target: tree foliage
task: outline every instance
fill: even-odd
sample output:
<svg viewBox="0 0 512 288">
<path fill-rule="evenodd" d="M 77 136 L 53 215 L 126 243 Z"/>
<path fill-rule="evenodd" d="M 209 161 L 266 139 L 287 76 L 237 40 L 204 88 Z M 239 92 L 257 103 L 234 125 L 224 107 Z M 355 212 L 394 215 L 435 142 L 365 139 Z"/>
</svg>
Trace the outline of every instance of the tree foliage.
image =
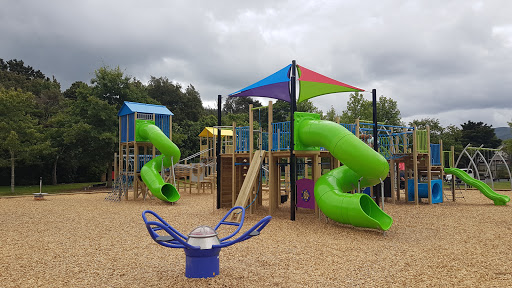
<svg viewBox="0 0 512 288">
<path fill-rule="evenodd" d="M 504 150 L 508 155 L 510 160 L 512 160 L 512 139 L 508 139 L 508 140 L 503 141 L 504 146 Z M 512 122 L 508 122 L 508 124 L 511 130 L 512 130 Z"/>
<path fill-rule="evenodd" d="M 223 112 L 227 114 L 239 114 L 244 113 L 248 114 L 249 109 L 249 105 L 252 104 L 254 108 L 255 107 L 260 107 L 262 106 L 261 102 L 250 97 L 227 97 L 225 102 L 224 105 Z"/>
<path fill-rule="evenodd" d="M 40 126 L 37 119 L 34 115 L 36 108 L 35 97 L 30 93 L 12 89 L 7 90 L 0 87 L 0 138 L 5 140 L 0 142 L 0 152 L 2 156 L 0 162 L 0 166 L 6 167 L 10 167 L 11 190 L 14 192 L 15 178 L 15 165 L 18 163 L 29 165 L 39 161 L 40 157 L 47 151 L 49 145 L 45 140 Z"/>
<path fill-rule="evenodd" d="M 157 78 L 152 75 L 147 86 L 147 92 L 149 97 L 166 106 L 174 114 L 173 118 L 173 122 L 179 125 L 187 121 L 198 121 L 204 113 L 204 109 L 202 103 L 200 95 L 193 85 L 189 85 L 184 90 L 180 83 L 174 83 L 165 77 L 161 77 Z"/>
<path fill-rule="evenodd" d="M 345 123 L 354 123 L 356 119 L 367 121 L 373 121 L 373 114 L 372 101 L 364 98 L 358 91 L 354 93 L 350 94 L 346 110 L 342 111 L 340 118 L 340 122 Z M 400 125 L 401 121 L 400 114 L 396 101 L 381 95 L 377 101 L 377 122 L 384 123 L 390 125 Z"/>
<path fill-rule="evenodd" d="M 463 146 L 470 144 L 475 147 L 481 146 L 482 145 L 487 148 L 498 148 L 501 144 L 502 140 L 498 139 L 491 125 L 486 124 L 482 122 L 474 122 L 469 120 L 468 122 L 461 124 L 462 129 L 461 134 L 461 142 Z"/>
<path fill-rule="evenodd" d="M 330 109 L 328 110 L 323 118 L 325 120 L 331 121 L 335 122 L 336 120 L 337 115 L 335 110 L 333 106 L 331 105 Z"/>
<path fill-rule="evenodd" d="M 117 113 L 124 101 L 129 101 L 164 105 L 173 112 L 173 140 L 181 150 L 183 158 L 199 151 L 199 134 L 205 127 L 217 125 L 217 108 L 203 108 L 200 94 L 191 83 L 185 87 L 164 77 L 151 77 L 147 84 L 125 74 L 120 68 L 101 67 L 96 70 L 89 84 L 81 81 L 74 82 L 68 89 L 62 92 L 58 81 L 53 77 L 48 77 L 42 72 L 17 59 L 6 61 L 0 58 L 0 138 L 0 184 L 36 184 L 42 175 L 45 182 L 59 183 L 63 182 L 96 181 L 112 167 L 113 155 L 118 146 L 118 120 Z M 500 142 L 495 136 L 493 128 L 481 122 L 468 122 L 461 125 L 462 129 L 453 125 L 443 128 L 438 119 L 426 118 L 410 122 L 421 129 L 430 126 L 432 143 L 441 138 L 445 147 L 454 146 L 456 151 L 461 151 L 468 142 L 476 146 L 497 147 Z M 227 97 L 222 110 L 222 125 L 229 126 L 234 122 L 239 126 L 249 126 L 249 106 L 262 107 L 260 102 L 250 97 Z M 357 119 L 372 121 L 372 103 L 357 92 L 350 95 L 346 110 L 342 111 L 341 122 L 352 123 Z M 377 103 L 378 121 L 394 125 L 400 125 L 400 113 L 394 100 L 381 96 Z M 273 122 L 290 121 L 290 103 L 278 100 L 273 106 Z M 251 111 L 254 116 L 254 129 L 268 129 L 268 109 L 260 109 Z M 305 101 L 297 104 L 297 111 L 323 114 L 311 101 Z M 335 121 L 337 114 L 332 105 L 322 119 Z M 512 140 L 505 143 L 507 151 L 512 155 Z"/>
<path fill-rule="evenodd" d="M 433 118 L 422 118 L 424 119 L 410 121 L 408 125 L 411 126 L 416 126 L 418 130 L 419 129 L 422 130 L 426 130 L 428 125 L 430 131 L 430 135 L 431 143 L 438 143 L 444 131 L 444 129 L 441 125 L 439 119 Z"/>
<path fill-rule="evenodd" d="M 113 68 L 106 66 L 102 67 L 95 71 L 95 77 L 91 79 L 92 89 L 92 95 L 99 99 L 107 101 L 108 104 L 115 106 L 116 109 L 119 109 L 125 101 L 138 102 L 154 104 L 158 103 L 150 98 L 147 93 L 143 84 L 138 80 L 125 75 L 119 67 Z"/>
</svg>

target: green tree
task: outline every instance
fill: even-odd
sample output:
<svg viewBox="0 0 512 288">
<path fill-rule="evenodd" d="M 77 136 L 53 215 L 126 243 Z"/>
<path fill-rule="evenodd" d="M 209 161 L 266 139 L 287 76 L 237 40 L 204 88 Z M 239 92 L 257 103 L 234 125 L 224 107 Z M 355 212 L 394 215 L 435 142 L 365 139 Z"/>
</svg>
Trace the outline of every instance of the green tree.
<svg viewBox="0 0 512 288">
<path fill-rule="evenodd" d="M 91 177 L 96 177 L 105 173 L 111 173 L 114 152 L 117 150 L 118 132 L 118 128 L 117 109 L 104 100 L 101 100 L 93 96 L 80 95 L 77 101 L 74 102 L 70 109 L 70 114 L 74 117 L 80 118 L 80 123 L 75 123 L 70 128 L 79 129 L 76 134 L 65 135 L 71 139 L 72 143 L 78 143 L 75 147 L 80 153 L 81 161 L 80 165 L 86 167 Z M 110 183 L 111 177 L 107 177 Z M 87 139 L 85 142 L 81 139 Z"/>
<path fill-rule="evenodd" d="M 282 122 L 289 121 L 290 119 L 290 103 L 289 103 L 285 101 L 279 100 L 274 104 L 273 105 L 273 122 Z"/>
<path fill-rule="evenodd" d="M 15 166 L 16 162 L 27 163 L 33 163 L 37 161 L 41 155 L 47 151 L 49 147 L 49 143 L 45 141 L 36 117 L 33 116 L 36 106 L 35 97 L 30 93 L 12 89 L 7 90 L 0 87 L 0 138 L 5 140 L 0 142 L 0 152 L 2 156 L 0 160 L 0 166 L 11 168 L 11 192 L 14 193 L 15 183 Z"/>
<path fill-rule="evenodd" d="M 18 89 L 28 92 L 30 92 L 37 97 L 41 96 L 42 91 L 51 90 L 55 90 L 60 91 L 60 85 L 55 78 L 51 80 L 40 71 L 36 70 L 30 66 L 25 66 L 25 63 L 21 60 L 16 60 L 16 59 L 5 61 L 0 58 L 0 85 L 7 89 L 11 88 Z"/>
<path fill-rule="evenodd" d="M 371 121 L 372 119 L 372 108 L 371 101 L 364 99 L 363 95 L 358 92 L 350 94 L 346 110 L 342 111 L 340 118 L 340 122 L 345 123 L 354 123 L 358 118 L 362 120 Z"/>
<path fill-rule="evenodd" d="M 124 101 L 129 101 L 146 103 L 157 104 L 157 102 L 151 99 L 148 95 L 145 87 L 139 80 L 125 76 L 123 71 L 119 67 L 113 68 L 107 66 L 101 67 L 95 71 L 95 77 L 91 79 L 92 89 L 92 95 L 99 99 L 107 101 L 108 104 L 113 105 L 116 109 L 120 109 Z"/>
<path fill-rule="evenodd" d="M 441 138 L 441 134 L 443 134 L 444 130 L 444 129 L 441 125 L 439 119 L 433 118 L 425 118 L 418 120 L 416 119 L 408 123 L 409 126 L 415 126 L 420 130 L 426 130 L 428 125 L 430 131 L 430 135 L 431 143 L 438 143 Z"/>
<path fill-rule="evenodd" d="M 333 122 L 336 121 L 336 116 L 337 118 L 336 112 L 333 106 L 331 104 L 331 107 L 327 112 L 325 116 L 323 118 L 324 120 L 333 121 Z"/>
<path fill-rule="evenodd" d="M 400 112 L 397 105 L 397 102 L 393 99 L 382 96 L 380 96 L 378 100 L 377 107 L 377 118 L 379 122 L 384 122 L 385 124 L 397 126 L 401 124 Z"/>
<path fill-rule="evenodd" d="M 65 175 L 68 180 L 73 181 L 74 179 L 69 174 L 73 174 L 79 164 L 81 158 L 80 152 L 83 151 L 80 147 L 85 144 L 91 143 L 90 139 L 87 137 L 92 127 L 76 115 L 74 113 L 72 105 L 77 103 L 68 100 L 65 106 L 55 115 L 48 121 L 45 131 L 51 145 L 50 156 L 52 164 L 51 177 L 53 186 L 58 183 L 58 179 L 57 175 L 59 164 L 67 169 L 63 169 L 69 175 Z"/>
<path fill-rule="evenodd" d="M 77 94 L 79 89 L 83 89 L 88 86 L 85 82 L 79 81 L 75 81 L 77 82 L 72 83 L 70 87 L 66 90 L 63 92 L 63 96 L 68 99 L 76 100 L 77 98 Z"/>
<path fill-rule="evenodd" d="M 259 107 L 263 106 L 262 105 L 258 100 L 255 100 L 251 97 L 227 97 L 222 110 L 226 114 L 237 114 L 244 113 L 248 114 L 249 112 L 249 105 L 252 104 L 254 108 Z"/>
<path fill-rule="evenodd" d="M 509 158 L 509 161 L 512 160 L 512 139 L 508 139 L 508 140 L 503 141 L 504 147 L 504 151 L 508 154 Z M 512 122 L 508 122 L 508 124 L 511 130 L 512 130 Z"/>
<path fill-rule="evenodd" d="M 323 113 L 321 110 L 314 106 L 314 104 L 309 100 L 304 101 L 299 103 L 297 103 L 297 107 L 296 111 L 298 112 L 302 112 L 315 113 L 322 115 Z"/>
<path fill-rule="evenodd" d="M 340 117 L 340 122 L 345 123 L 354 123 L 357 118 L 366 121 L 373 121 L 373 114 L 372 101 L 364 99 L 363 94 L 356 92 L 351 94 L 347 104 L 347 108 L 342 113 Z M 401 121 L 400 114 L 396 101 L 390 98 L 384 96 L 380 96 L 377 103 L 377 119 L 379 123 L 384 123 L 390 125 L 400 125 Z"/>
<path fill-rule="evenodd" d="M 147 87 L 147 92 L 149 96 L 168 108 L 174 114 L 173 119 L 173 123 L 180 124 L 187 120 L 194 121 L 198 121 L 204 112 L 200 95 L 193 85 L 189 85 L 185 90 L 179 83 L 174 83 L 170 81 L 165 77 L 157 78 L 152 75 Z"/>
<path fill-rule="evenodd" d="M 487 148 L 498 148 L 501 144 L 502 140 L 498 139 L 491 125 L 484 124 L 483 122 L 475 122 L 469 121 L 461 125 L 462 129 L 461 134 L 461 142 L 463 146 L 465 146 L 470 143 L 472 146 L 477 147 L 482 145 Z"/>
</svg>

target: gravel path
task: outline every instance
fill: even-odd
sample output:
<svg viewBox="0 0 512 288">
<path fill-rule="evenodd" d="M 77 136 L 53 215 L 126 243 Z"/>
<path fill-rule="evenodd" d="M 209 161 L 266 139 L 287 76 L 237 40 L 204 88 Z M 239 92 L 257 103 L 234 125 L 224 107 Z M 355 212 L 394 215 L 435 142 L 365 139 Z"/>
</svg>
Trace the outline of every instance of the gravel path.
<svg viewBox="0 0 512 288">
<path fill-rule="evenodd" d="M 220 276 L 208 279 L 189 279 L 185 277 L 185 255 L 181 249 L 168 249 L 154 243 L 149 236 L 141 218 L 141 212 L 146 209 L 154 210 L 185 235 L 198 225 L 214 226 L 228 210 L 214 210 L 214 194 L 184 194 L 175 206 L 157 200 L 110 202 L 102 200 L 107 194 L 48 195 L 45 201 L 35 201 L 30 197 L 0 199 L 0 287 L 292 287 L 510 287 L 512 283 L 512 205 L 496 206 L 477 191 L 469 190 L 463 193 L 466 200 L 432 205 L 395 204 L 385 203 L 385 211 L 394 218 L 394 225 L 384 234 L 378 231 L 353 227 L 316 218 L 310 210 L 299 210 L 295 222 L 289 221 L 289 206 L 283 205 L 260 236 L 222 250 L 220 256 Z M 243 232 L 267 214 L 266 210 L 260 209 L 254 214 L 247 217 Z M 500 193 L 512 196 L 510 191 Z"/>
</svg>

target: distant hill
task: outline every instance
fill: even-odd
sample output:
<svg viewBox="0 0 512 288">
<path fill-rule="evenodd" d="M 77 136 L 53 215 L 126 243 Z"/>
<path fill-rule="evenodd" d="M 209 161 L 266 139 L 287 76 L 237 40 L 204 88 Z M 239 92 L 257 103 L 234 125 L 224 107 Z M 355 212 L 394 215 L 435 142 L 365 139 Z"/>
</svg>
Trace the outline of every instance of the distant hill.
<svg viewBox="0 0 512 288">
<path fill-rule="evenodd" d="M 512 139 L 512 132 L 510 127 L 496 127 L 498 128 L 494 128 L 497 138 L 504 140 Z"/>
</svg>

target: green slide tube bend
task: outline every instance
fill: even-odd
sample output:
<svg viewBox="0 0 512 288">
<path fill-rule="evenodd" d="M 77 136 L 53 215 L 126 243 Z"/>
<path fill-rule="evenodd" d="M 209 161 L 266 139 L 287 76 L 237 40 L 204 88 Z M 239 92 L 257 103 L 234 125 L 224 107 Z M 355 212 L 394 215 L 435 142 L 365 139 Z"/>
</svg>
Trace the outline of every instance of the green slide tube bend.
<svg viewBox="0 0 512 288">
<path fill-rule="evenodd" d="M 148 188 L 154 196 L 163 201 L 170 202 L 174 202 L 180 199 L 180 195 L 176 188 L 171 184 L 165 182 L 162 178 L 160 174 L 162 166 L 166 168 L 170 167 L 174 164 L 179 162 L 181 154 L 179 149 L 159 128 L 149 121 L 137 120 L 136 127 L 136 134 L 140 139 L 151 142 L 162 154 L 148 162 L 141 168 L 140 173 L 142 179 Z"/>
<path fill-rule="evenodd" d="M 505 195 L 499 194 L 494 191 L 485 183 L 472 177 L 464 171 L 460 169 L 456 168 L 444 168 L 445 173 L 454 175 L 466 183 L 476 188 L 485 196 L 494 202 L 495 205 L 506 205 L 510 201 L 510 197 Z"/>
<path fill-rule="evenodd" d="M 329 150 L 334 157 L 342 162 L 344 166 L 332 170 L 319 178 L 315 184 L 314 192 L 316 201 L 319 207 L 326 216 L 335 221 L 360 227 L 379 229 L 386 231 L 390 228 L 393 222 L 392 218 L 388 215 L 367 195 L 362 193 L 350 194 L 345 192 L 355 190 L 358 186 L 358 182 L 361 178 L 361 187 L 366 187 L 378 184 L 382 179 L 386 178 L 389 170 L 389 165 L 386 159 L 342 126 L 331 121 L 307 119 L 310 113 L 296 112 L 296 119 L 295 130 L 297 134 L 297 138 L 302 145 L 309 146 L 320 146 Z"/>
</svg>

